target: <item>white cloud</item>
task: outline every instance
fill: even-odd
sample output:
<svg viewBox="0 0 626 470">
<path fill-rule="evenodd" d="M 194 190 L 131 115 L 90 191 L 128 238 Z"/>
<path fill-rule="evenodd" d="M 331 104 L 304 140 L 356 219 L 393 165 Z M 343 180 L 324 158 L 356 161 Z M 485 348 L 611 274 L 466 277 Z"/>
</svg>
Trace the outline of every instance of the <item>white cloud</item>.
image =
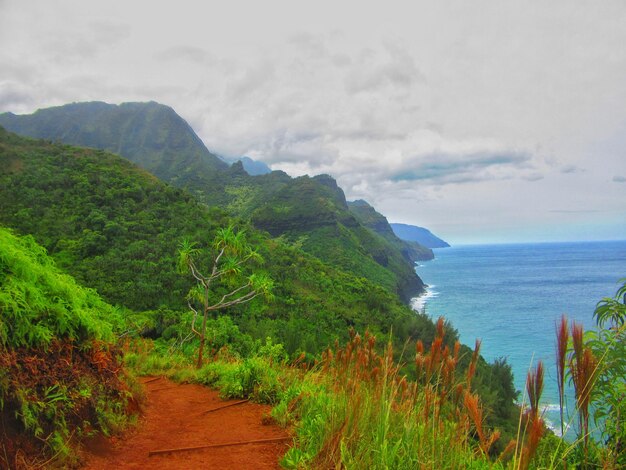
<svg viewBox="0 0 626 470">
<path fill-rule="evenodd" d="M 581 223 L 579 217 L 623 217 L 626 185 L 619 184 L 626 169 L 623 153 L 626 122 L 626 28 L 626 6 L 621 0 L 609 0 L 593 5 L 562 0 L 547 3 L 396 1 L 380 4 L 353 1 L 300 3 L 278 0 L 263 2 L 236 0 L 215 6 L 210 3 L 113 0 L 102 4 L 66 0 L 57 2 L 6 0 L 0 3 L 0 63 L 4 64 L 0 85 L 0 111 L 29 112 L 41 107 L 83 100 L 123 101 L 154 100 L 167 104 L 188 120 L 210 148 L 223 155 L 248 155 L 295 174 L 326 172 L 337 178 L 349 197 L 364 197 L 393 219 L 428 226 L 452 238 L 484 230 L 517 236 L 521 223 L 538 227 L 549 222 L 544 201 L 552 201 L 559 212 L 563 236 L 572 237 L 567 223 Z M 602 238 L 626 232 L 624 224 L 602 221 Z"/>
</svg>

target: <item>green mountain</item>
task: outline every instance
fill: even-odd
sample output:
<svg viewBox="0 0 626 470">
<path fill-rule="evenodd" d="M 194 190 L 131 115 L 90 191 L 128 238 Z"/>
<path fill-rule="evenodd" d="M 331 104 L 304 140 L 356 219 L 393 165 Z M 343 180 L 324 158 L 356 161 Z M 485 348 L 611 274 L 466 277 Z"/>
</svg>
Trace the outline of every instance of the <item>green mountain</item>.
<svg viewBox="0 0 626 470">
<path fill-rule="evenodd" d="M 432 234 L 428 229 L 422 227 L 397 223 L 391 223 L 390 225 L 397 237 L 406 241 L 413 241 L 429 248 L 438 248 L 451 247 L 448 243 Z"/>
<path fill-rule="evenodd" d="M 204 246 L 213 238 L 216 229 L 234 221 L 222 211 L 208 208 L 183 191 L 168 185 L 122 158 L 102 151 L 68 146 L 19 137 L 0 128 L 0 224 L 13 228 L 22 234 L 32 234 L 48 251 L 60 267 L 76 277 L 81 284 L 95 289 L 109 302 L 136 310 L 187 311 L 185 296 L 192 281 L 176 272 L 176 246 L 184 236 Z M 312 353 L 345 336 L 349 326 L 384 333 L 392 328 L 400 340 L 432 335 L 433 323 L 403 305 L 395 295 L 370 281 L 322 262 L 282 239 L 272 239 L 252 227 L 247 227 L 248 237 L 266 261 L 262 268 L 275 282 L 275 300 L 272 304 L 255 303 L 248 309 L 233 309 L 229 311 L 243 330 L 256 338 L 273 337 L 286 345 L 291 352 L 302 348 Z M 289 177 L 275 173 L 265 177 L 279 181 Z M 246 222 L 238 222 L 240 227 L 246 227 Z"/>
<path fill-rule="evenodd" d="M 421 245 L 417 242 L 401 240 L 393 231 L 386 218 L 365 201 L 364 200 L 348 201 L 348 207 L 358 220 L 362 224 L 381 236 L 386 242 L 401 252 L 404 257 L 408 262 L 413 263 L 420 261 L 430 260 L 434 259 L 434 255 L 431 249 Z"/>
<path fill-rule="evenodd" d="M 255 226 L 267 231 L 274 236 L 281 236 L 301 247 L 305 251 L 327 262 L 348 271 L 365 277 L 397 293 L 403 301 L 407 301 L 418 293 L 423 291 L 424 285 L 414 271 L 413 263 L 404 258 L 402 252 L 359 221 L 350 210 L 343 191 L 337 185 L 334 179 L 327 175 L 320 175 L 312 178 L 305 176 L 291 180 L 281 189 L 266 199 L 263 205 L 252 211 L 251 220 Z"/>
<path fill-rule="evenodd" d="M 246 156 L 244 156 L 239 159 L 242 163 L 247 173 L 252 176 L 256 176 L 271 173 L 271 169 L 268 165 L 261 161 L 254 160 Z"/>
<path fill-rule="evenodd" d="M 118 106 L 95 102 L 74 104 L 40 110 L 33 114 L 18 116 L 10 113 L 0 114 L 0 124 L 19 134 L 108 150 L 129 159 L 166 182 L 188 190 L 202 202 L 224 208 L 231 214 L 251 221 L 257 227 L 275 236 L 281 236 L 322 260 L 381 285 L 397 294 L 406 302 L 425 289 L 421 280 L 414 272 L 412 256 L 417 256 L 418 248 L 411 249 L 386 241 L 360 222 L 349 209 L 343 192 L 332 178 L 326 175 L 293 179 L 281 171 L 250 177 L 241 161 L 229 166 L 209 152 L 186 122 L 170 108 L 156 103 L 126 103 Z"/>
<path fill-rule="evenodd" d="M 6 113 L 0 115 L 0 125 L 17 134 L 75 145 L 105 150 L 123 156 L 162 179 L 180 187 L 196 189 L 215 182 L 216 171 L 228 169 L 228 165 L 210 152 L 188 124 L 169 107 L 154 102 L 144 103 L 126 103 L 115 105 L 99 102 L 84 102 L 43 109 L 29 115 L 18 115 Z"/>
</svg>

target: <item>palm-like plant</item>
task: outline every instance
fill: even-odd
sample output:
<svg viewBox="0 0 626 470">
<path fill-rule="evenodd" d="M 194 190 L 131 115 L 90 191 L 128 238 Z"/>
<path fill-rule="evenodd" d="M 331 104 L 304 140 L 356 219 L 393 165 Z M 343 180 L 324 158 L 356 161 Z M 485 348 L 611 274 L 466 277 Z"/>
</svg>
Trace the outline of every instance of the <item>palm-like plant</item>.
<svg viewBox="0 0 626 470">
<path fill-rule="evenodd" d="M 270 298 L 273 285 L 273 281 L 263 273 L 255 273 L 245 277 L 242 270 L 246 264 L 252 262 L 261 263 L 264 259 L 247 243 L 244 231 L 236 231 L 232 225 L 227 227 L 219 229 L 212 243 L 212 252 L 208 254 L 210 271 L 203 271 L 198 265 L 198 261 L 204 254 L 195 244 L 185 239 L 179 245 L 179 259 L 178 266 L 181 273 L 189 271 L 196 281 L 196 285 L 191 288 L 187 296 L 188 306 L 194 314 L 191 328 L 193 333 L 198 337 L 200 342 L 197 363 L 198 368 L 202 367 L 206 333 L 206 325 L 209 312 L 249 302 L 260 295 Z M 217 297 L 212 296 L 212 290 L 218 282 L 227 292 Z M 196 329 L 196 323 L 198 316 L 202 318 L 201 326 Z"/>
</svg>

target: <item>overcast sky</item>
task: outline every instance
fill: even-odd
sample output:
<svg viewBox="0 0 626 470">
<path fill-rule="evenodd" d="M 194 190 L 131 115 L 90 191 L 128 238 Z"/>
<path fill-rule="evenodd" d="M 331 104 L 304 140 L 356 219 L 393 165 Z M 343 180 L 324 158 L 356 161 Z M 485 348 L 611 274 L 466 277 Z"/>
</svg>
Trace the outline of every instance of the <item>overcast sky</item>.
<svg viewBox="0 0 626 470">
<path fill-rule="evenodd" d="M 99 100 L 114 103 L 154 100 L 172 107 L 191 124 L 210 150 L 227 157 L 247 155 L 294 175 L 328 173 L 336 178 L 349 199 L 364 198 L 392 221 L 425 226 L 451 243 L 626 239 L 626 1 L 612 1 L 346 1 L 136 1 L 58 1 L 0 0 L 0 112 L 30 113 L 37 109 L 77 101 Z"/>
</svg>

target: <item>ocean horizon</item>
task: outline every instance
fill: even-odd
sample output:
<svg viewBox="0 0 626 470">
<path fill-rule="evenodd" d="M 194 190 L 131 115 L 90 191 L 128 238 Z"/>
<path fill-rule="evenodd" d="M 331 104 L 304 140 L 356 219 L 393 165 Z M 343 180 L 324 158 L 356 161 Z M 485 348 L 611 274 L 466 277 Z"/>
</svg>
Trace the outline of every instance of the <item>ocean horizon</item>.
<svg viewBox="0 0 626 470">
<path fill-rule="evenodd" d="M 414 310 L 423 311 L 434 319 L 443 316 L 458 330 L 461 342 L 473 348 L 475 339 L 482 339 L 481 353 L 489 363 L 503 356 L 512 367 L 516 389 L 520 391 L 519 401 L 523 401 L 527 371 L 541 359 L 546 369 L 542 402 L 548 424 L 555 431 L 560 431 L 555 359 L 555 326 L 564 313 L 570 321 L 581 322 L 586 330 L 595 328 L 593 313 L 597 303 L 604 297 L 612 297 L 618 288 L 620 279 L 626 277 L 626 240 L 605 241 L 510 243 L 482 245 L 474 244 L 435 249 L 435 259 L 417 265 L 416 272 L 428 286 L 425 294 L 412 300 Z M 573 412 L 573 396 L 570 391 L 567 402 Z"/>
</svg>

